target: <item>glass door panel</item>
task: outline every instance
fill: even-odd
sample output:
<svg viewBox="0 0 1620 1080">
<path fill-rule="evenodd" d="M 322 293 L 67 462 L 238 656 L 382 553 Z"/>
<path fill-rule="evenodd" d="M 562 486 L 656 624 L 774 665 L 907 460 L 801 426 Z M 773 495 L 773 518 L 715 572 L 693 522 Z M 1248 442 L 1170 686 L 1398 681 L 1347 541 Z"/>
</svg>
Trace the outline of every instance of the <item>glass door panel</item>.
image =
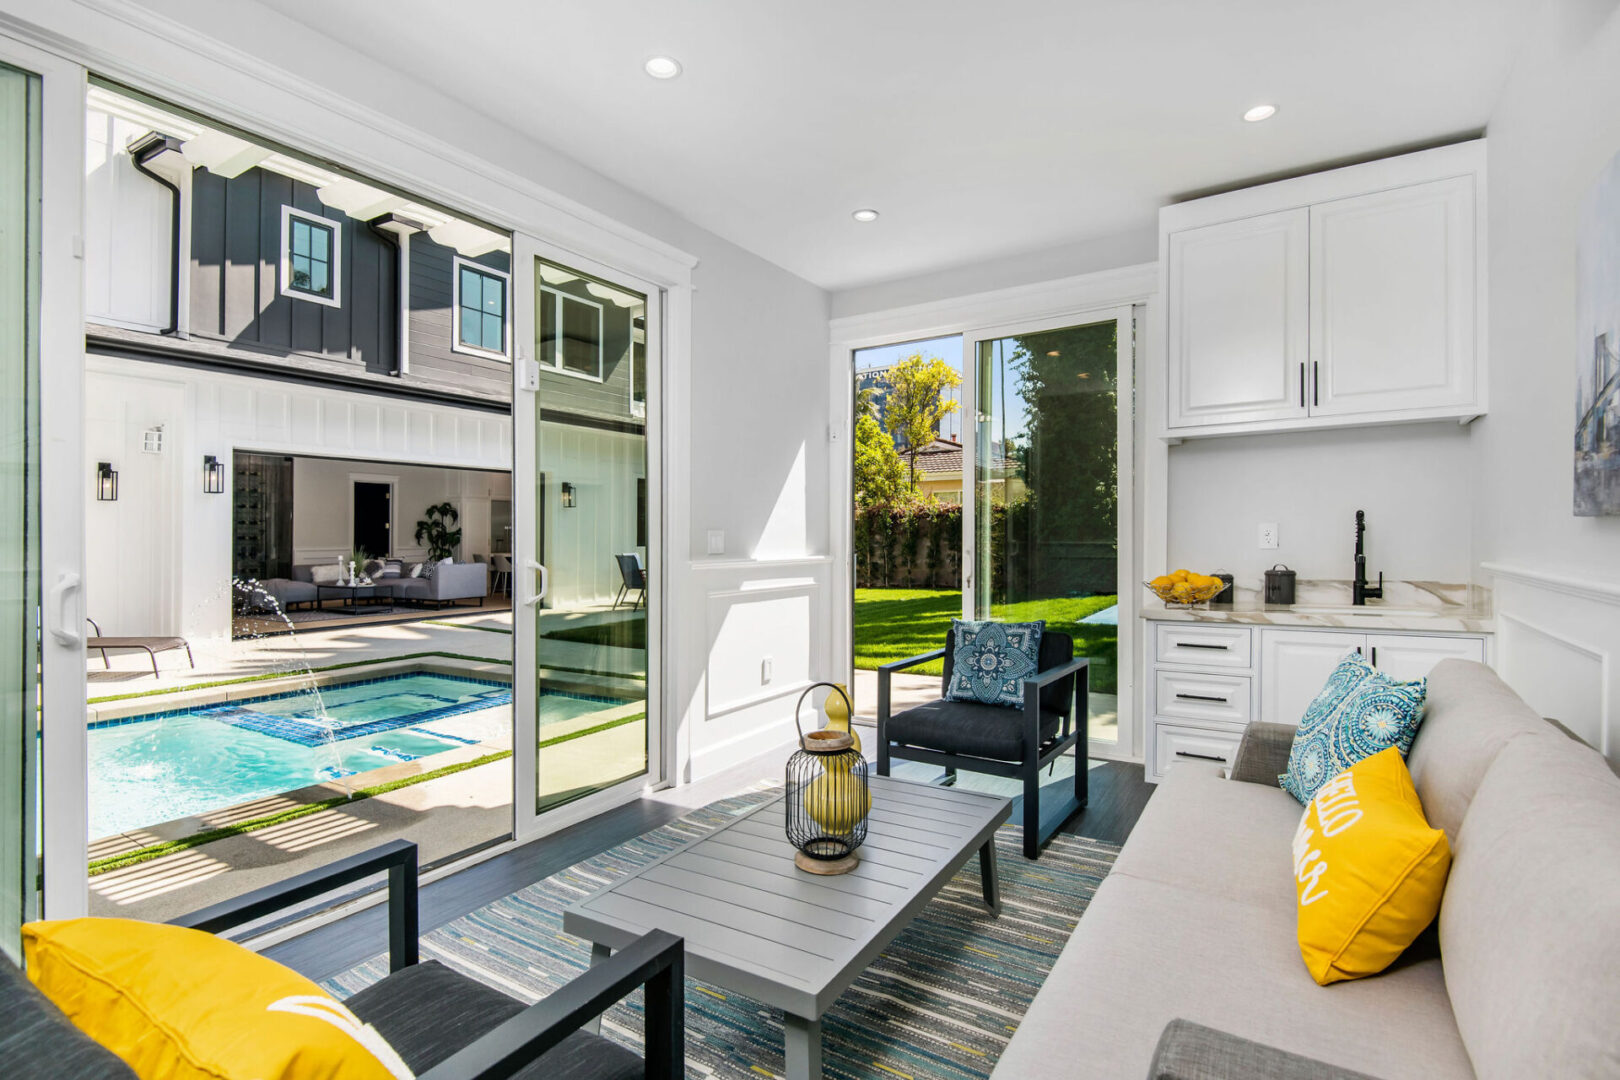
<svg viewBox="0 0 1620 1080">
<path fill-rule="evenodd" d="M 42 82 L 38 76 L 0 63 L 0 950 L 19 961 L 19 926 L 38 915 L 39 833 L 37 806 L 40 660 L 37 616 L 40 598 L 38 417 Z"/>
<path fill-rule="evenodd" d="M 656 397 L 648 393 L 649 342 L 656 346 L 656 322 L 648 291 L 537 256 L 533 284 L 535 312 L 532 362 L 538 367 L 533 429 L 534 467 L 527 547 L 533 592 L 528 598 L 535 655 L 535 814 L 645 778 L 657 745 L 649 729 L 649 659 L 656 602 L 658 534 L 648 503 L 650 468 L 649 411 L 656 413 Z"/>
<path fill-rule="evenodd" d="M 1077 654 L 1090 657 L 1090 734 L 1093 745 L 1119 741 L 1119 593 L 1130 584 L 1121 582 L 1121 444 L 1121 384 L 1123 371 L 1127 433 L 1130 395 L 1128 354 L 1131 322 L 1126 318 L 987 336 L 974 341 L 975 440 L 973 471 L 974 570 L 970 612 L 974 618 L 1013 621 L 1045 620 L 1049 628 L 1075 636 Z"/>
</svg>

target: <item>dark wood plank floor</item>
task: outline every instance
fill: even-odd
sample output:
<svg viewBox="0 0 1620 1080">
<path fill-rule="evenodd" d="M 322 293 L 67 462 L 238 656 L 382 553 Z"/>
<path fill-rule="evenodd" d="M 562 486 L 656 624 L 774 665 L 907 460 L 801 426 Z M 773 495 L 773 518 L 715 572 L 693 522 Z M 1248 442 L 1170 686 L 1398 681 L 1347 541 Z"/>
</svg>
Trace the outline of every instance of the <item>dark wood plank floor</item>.
<svg viewBox="0 0 1620 1080">
<path fill-rule="evenodd" d="M 419 929 L 423 935 L 483 906 L 686 814 L 682 806 L 641 799 L 539 840 L 534 841 L 422 887 L 419 894 Z M 316 980 L 331 977 L 387 949 L 387 906 L 377 905 L 264 950 L 267 956 Z"/>
<path fill-rule="evenodd" d="M 1156 786 L 1145 781 L 1143 765 L 1120 762 L 1106 762 L 1091 769 L 1088 778 L 1088 806 L 1063 826 L 1062 832 L 1116 844 L 1123 844 L 1145 807 Z"/>
</svg>

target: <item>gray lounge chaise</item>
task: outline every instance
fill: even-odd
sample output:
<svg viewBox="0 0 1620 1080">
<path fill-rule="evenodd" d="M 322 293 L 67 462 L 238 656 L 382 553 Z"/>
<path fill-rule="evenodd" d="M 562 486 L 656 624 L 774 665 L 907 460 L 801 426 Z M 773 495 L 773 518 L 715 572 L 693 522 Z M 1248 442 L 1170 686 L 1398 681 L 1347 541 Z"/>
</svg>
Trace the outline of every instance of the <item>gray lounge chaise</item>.
<svg viewBox="0 0 1620 1080">
<path fill-rule="evenodd" d="M 155 654 L 161 652 L 184 649 L 191 667 L 195 669 L 194 659 L 188 641 L 181 637 L 125 637 L 103 636 L 98 624 L 87 616 L 87 621 L 96 633 L 86 640 L 87 651 L 100 651 L 106 668 L 110 670 L 109 650 L 142 650 L 147 653 L 151 662 L 154 677 L 159 677 L 159 670 Z"/>
</svg>

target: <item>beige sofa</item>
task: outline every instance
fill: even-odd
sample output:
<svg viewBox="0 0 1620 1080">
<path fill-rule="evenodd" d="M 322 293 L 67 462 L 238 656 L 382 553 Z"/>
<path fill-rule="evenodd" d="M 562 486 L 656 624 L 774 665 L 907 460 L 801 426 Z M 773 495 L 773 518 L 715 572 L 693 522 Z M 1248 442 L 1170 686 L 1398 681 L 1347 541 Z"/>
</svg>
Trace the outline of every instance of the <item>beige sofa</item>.
<svg viewBox="0 0 1620 1080">
<path fill-rule="evenodd" d="M 1408 762 L 1429 821 L 1446 829 L 1455 856 L 1438 923 L 1383 975 L 1321 988 L 1311 980 L 1297 952 L 1290 843 L 1303 808 L 1274 784 L 1293 733 L 1275 725 L 1251 726 L 1228 777 L 1217 765 L 1177 764 L 1155 794 L 994 1071 L 994 1080 L 1336 1075 L 1289 1054 L 1382 1078 L 1620 1077 L 1620 782 L 1601 756 L 1542 719 L 1484 665 L 1448 659 L 1430 675 L 1427 712 Z M 1186 1026 L 1165 1032 L 1178 1017 L 1238 1038 L 1188 1047 Z M 1263 1060 L 1246 1040 L 1288 1052 Z"/>
</svg>

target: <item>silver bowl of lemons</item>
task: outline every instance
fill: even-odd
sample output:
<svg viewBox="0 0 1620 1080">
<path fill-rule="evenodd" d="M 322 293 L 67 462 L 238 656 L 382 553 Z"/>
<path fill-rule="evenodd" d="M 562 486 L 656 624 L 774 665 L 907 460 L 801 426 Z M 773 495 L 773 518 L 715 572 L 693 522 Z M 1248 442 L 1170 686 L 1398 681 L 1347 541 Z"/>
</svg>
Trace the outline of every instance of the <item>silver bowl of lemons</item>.
<svg viewBox="0 0 1620 1080">
<path fill-rule="evenodd" d="M 1145 587 L 1166 604 L 1172 606 L 1187 606 L 1207 602 L 1223 590 L 1226 583 L 1219 578 L 1183 569 L 1178 569 L 1144 583 Z"/>
</svg>

